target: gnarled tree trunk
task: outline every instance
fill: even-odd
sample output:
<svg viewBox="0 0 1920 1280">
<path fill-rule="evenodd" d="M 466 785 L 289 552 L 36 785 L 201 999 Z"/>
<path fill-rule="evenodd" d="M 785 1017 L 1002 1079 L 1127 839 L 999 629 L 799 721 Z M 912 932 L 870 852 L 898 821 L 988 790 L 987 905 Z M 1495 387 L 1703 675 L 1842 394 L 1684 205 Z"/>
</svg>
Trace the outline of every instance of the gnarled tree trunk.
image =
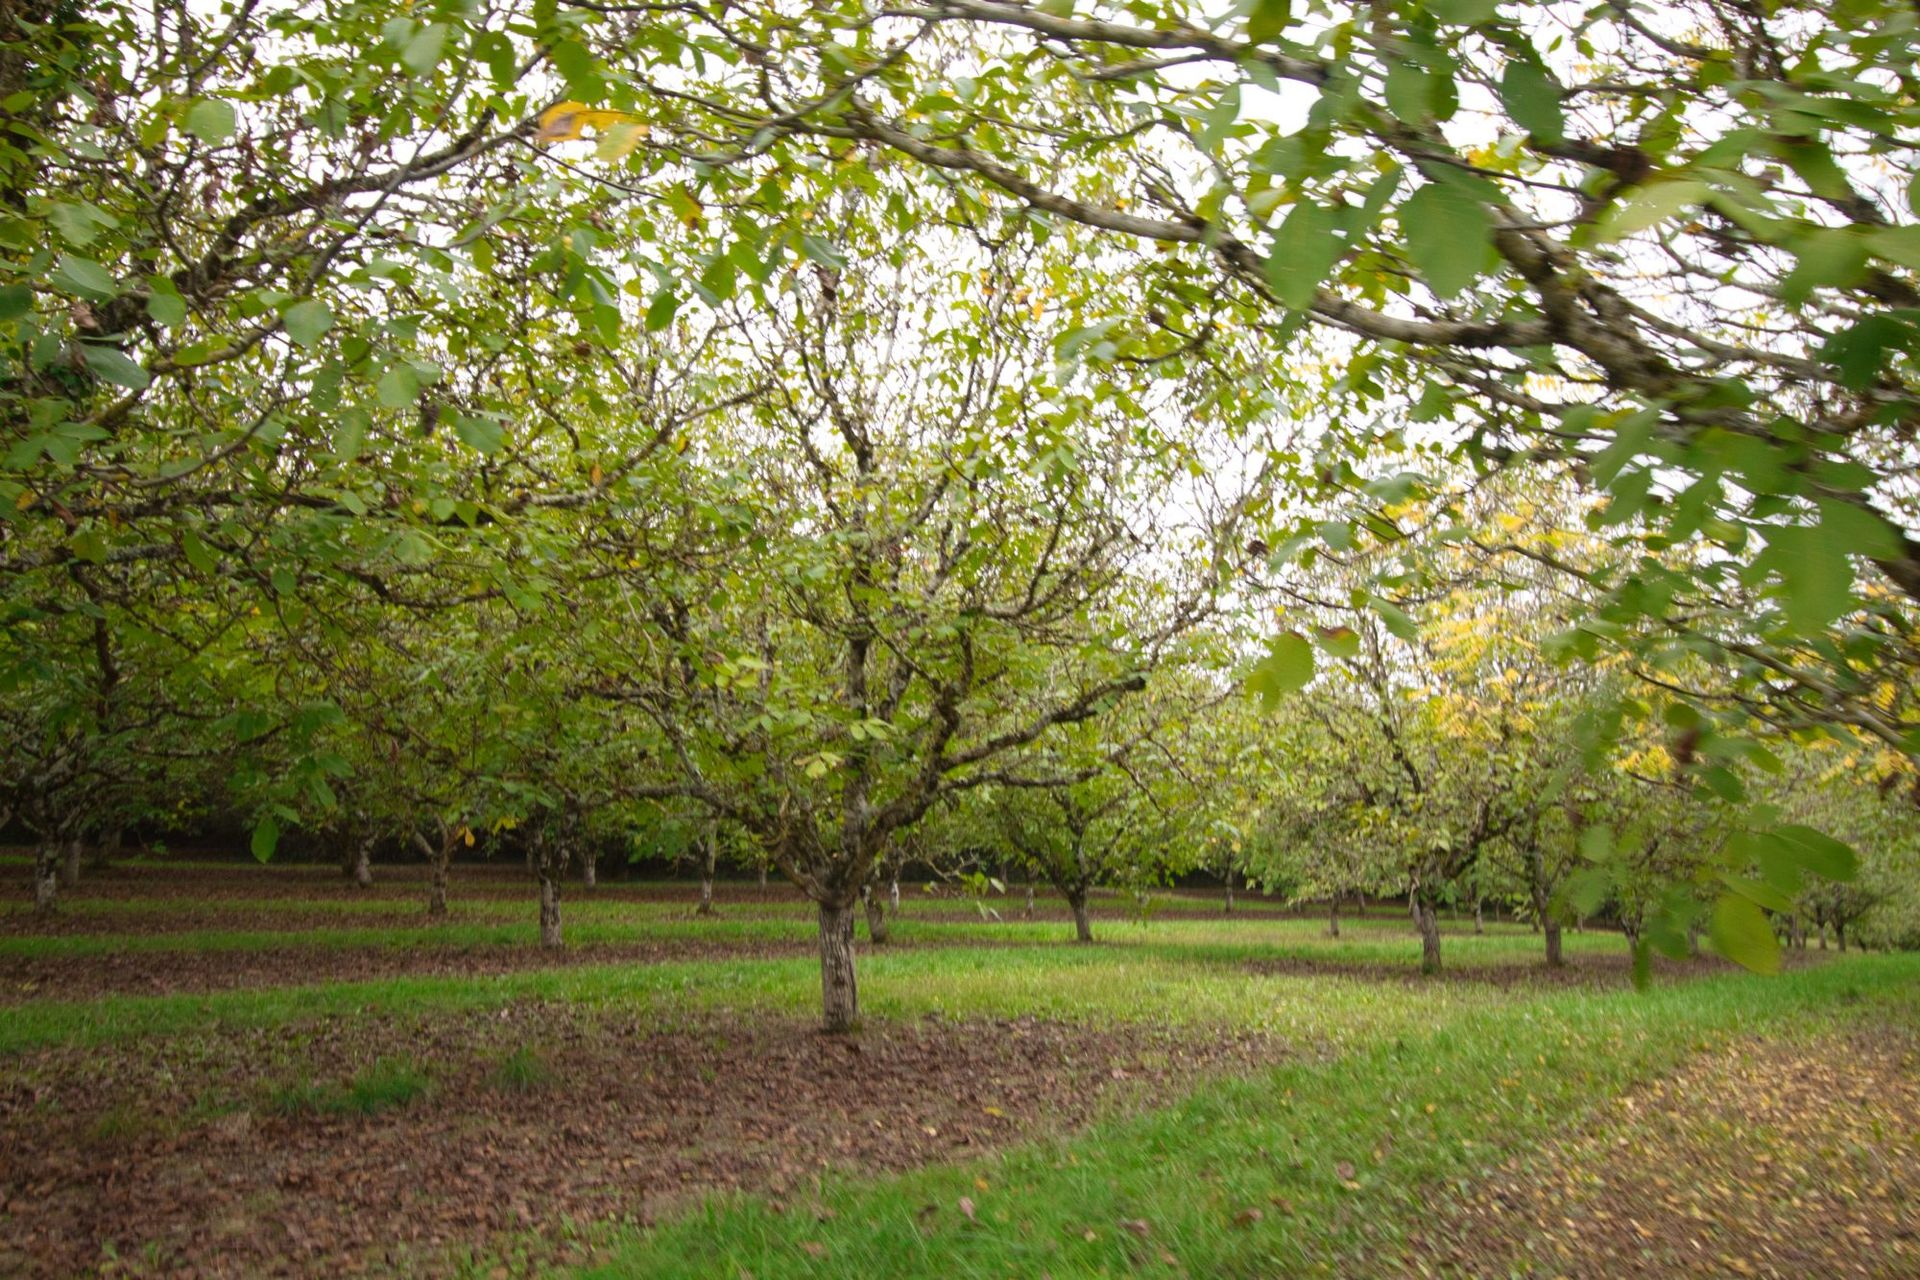
<svg viewBox="0 0 1920 1280">
<path fill-rule="evenodd" d="M 372 879 L 370 862 L 371 850 L 377 838 L 371 834 L 366 834 L 354 842 L 347 870 L 352 882 L 357 888 L 364 889 L 371 887 Z"/>
<path fill-rule="evenodd" d="M 1441 968 L 1441 950 L 1437 908 L 1437 903 L 1415 898 L 1414 910 L 1416 925 L 1422 941 L 1422 972 L 1430 974 L 1439 972 Z"/>
<path fill-rule="evenodd" d="M 824 1030 L 834 1034 L 844 1034 L 854 1030 L 858 1021 L 858 1002 L 854 958 L 854 907 L 852 903 L 835 905 L 822 902 L 818 906 Z"/>
<path fill-rule="evenodd" d="M 55 840 L 43 840 L 36 849 L 33 873 L 34 906 L 36 915 L 46 915 L 52 913 L 57 906 L 62 845 Z"/>
<path fill-rule="evenodd" d="M 428 859 L 430 866 L 428 913 L 430 917 L 444 917 L 448 911 L 447 889 L 450 864 L 457 838 L 454 832 L 443 827 L 440 842 L 437 848 L 416 830 L 413 834 L 413 843 Z"/>
<path fill-rule="evenodd" d="M 1067 891 L 1067 898 L 1073 914 L 1076 932 L 1076 941 L 1080 943 L 1090 943 L 1094 941 L 1090 920 L 1088 904 L 1088 890 L 1084 887 Z"/>
</svg>

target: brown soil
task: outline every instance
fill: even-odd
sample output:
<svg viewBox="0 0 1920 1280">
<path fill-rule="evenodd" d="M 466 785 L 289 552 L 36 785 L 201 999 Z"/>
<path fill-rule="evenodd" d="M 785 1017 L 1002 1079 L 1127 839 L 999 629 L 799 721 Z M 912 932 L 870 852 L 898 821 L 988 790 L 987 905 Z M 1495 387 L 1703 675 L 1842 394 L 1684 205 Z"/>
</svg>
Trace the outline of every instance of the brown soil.
<svg viewBox="0 0 1920 1280">
<path fill-rule="evenodd" d="M 381 1015 L 225 1035 L 217 1042 L 181 1036 L 104 1049 L 49 1049 L 8 1061 L 0 1082 L 0 1275 L 55 1276 L 86 1269 L 179 1276 L 450 1272 L 463 1254 L 500 1246 L 506 1233 L 535 1231 L 558 1256 L 580 1247 L 567 1223 L 615 1218 L 643 1222 L 701 1192 L 735 1188 L 769 1193 L 784 1211 L 805 1212 L 821 1171 L 877 1172 L 972 1155 L 1018 1139 L 1083 1123 L 1098 1110 L 1188 1091 L 1208 1073 L 1275 1059 L 1280 1047 L 1265 1038 L 1201 1039 L 1139 1029 L 1097 1029 L 1030 1020 L 873 1025 L 855 1039 L 832 1039 L 796 1022 L 712 1018 L 664 1026 L 628 1014 L 530 1002 L 494 1012 L 409 1018 Z M 426 1074 L 425 1095 L 364 1115 L 327 1102 L 373 1063 L 405 1059 Z"/>
<path fill-rule="evenodd" d="M 1920 1042 L 1883 1030 L 1798 1044 L 1752 1040 L 1695 1059 L 1680 1074 L 1620 1097 L 1616 1111 L 1586 1132 L 1508 1166 L 1446 1210 L 1435 1225 L 1417 1235 L 1406 1256 L 1375 1274 L 1428 1276 L 1545 1276 L 1599 1280 L 1623 1277 L 1872 1277 L 1891 1280 L 1920 1276 Z"/>
<path fill-rule="evenodd" d="M 119 951 L 77 956 L 0 956 L 0 1006 L 35 999 L 84 1000 L 110 994 L 140 995 L 203 994 L 237 989 L 324 984 L 398 977 L 481 977 L 581 965 L 765 958 L 816 954 L 813 941 L 748 941 L 688 939 L 586 944 L 549 952 L 530 945 L 332 947 L 289 945 L 268 950 L 186 951 Z"/>
</svg>

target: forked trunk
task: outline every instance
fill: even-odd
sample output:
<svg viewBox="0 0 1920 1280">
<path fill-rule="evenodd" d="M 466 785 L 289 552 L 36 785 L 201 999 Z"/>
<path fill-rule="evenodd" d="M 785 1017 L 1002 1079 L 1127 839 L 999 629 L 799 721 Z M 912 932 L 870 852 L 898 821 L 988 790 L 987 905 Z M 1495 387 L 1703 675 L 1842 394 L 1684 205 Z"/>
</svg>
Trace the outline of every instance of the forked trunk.
<svg viewBox="0 0 1920 1280">
<path fill-rule="evenodd" d="M 539 908 L 540 944 L 543 949 L 553 950 L 563 947 L 561 912 L 561 886 L 558 878 L 543 861 L 539 873 Z"/>
<path fill-rule="evenodd" d="M 1415 907 L 1416 922 L 1422 944 L 1422 958 L 1421 969 L 1423 973 L 1431 974 L 1438 973 L 1441 968 L 1441 948 L 1437 909 L 1437 904 L 1416 900 Z"/>
<path fill-rule="evenodd" d="M 862 895 L 865 899 L 865 909 L 871 943 L 876 945 L 885 944 L 888 940 L 889 927 L 884 899 L 878 894 L 868 892 Z"/>
<path fill-rule="evenodd" d="M 1549 919 L 1543 923 L 1542 930 L 1544 934 L 1546 964 L 1551 967 L 1558 967 L 1563 964 L 1562 929 L 1559 921 Z"/>
<path fill-rule="evenodd" d="M 820 903 L 819 908 L 819 938 L 822 981 L 824 1030 L 832 1034 L 846 1034 L 855 1029 L 858 1019 L 858 1004 L 854 954 L 854 928 L 855 912 L 853 904 L 835 905 Z"/>
<path fill-rule="evenodd" d="M 1328 935 L 1336 938 L 1340 936 L 1339 900 L 1337 895 L 1329 898 Z"/>
<path fill-rule="evenodd" d="M 60 873 L 62 887 L 71 888 L 78 886 L 84 852 L 84 841 L 76 835 L 65 843 Z"/>
<path fill-rule="evenodd" d="M 37 848 L 33 872 L 34 906 L 36 915 L 46 915 L 52 913 L 57 906 L 61 852 L 61 845 L 47 840 Z"/>
<path fill-rule="evenodd" d="M 1076 941 L 1080 943 L 1092 943 L 1093 939 L 1088 906 L 1088 896 L 1085 888 L 1068 893 L 1068 899 L 1074 918 L 1076 933 Z"/>
</svg>

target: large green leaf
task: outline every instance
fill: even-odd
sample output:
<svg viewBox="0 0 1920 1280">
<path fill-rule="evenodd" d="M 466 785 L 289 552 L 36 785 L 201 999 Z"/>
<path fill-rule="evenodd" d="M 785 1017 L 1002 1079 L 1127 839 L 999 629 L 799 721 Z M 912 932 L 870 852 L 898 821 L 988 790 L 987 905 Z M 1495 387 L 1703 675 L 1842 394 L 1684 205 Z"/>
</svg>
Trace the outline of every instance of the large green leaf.
<svg viewBox="0 0 1920 1280">
<path fill-rule="evenodd" d="M 1443 297 L 1453 297 L 1475 280 L 1488 266 L 1492 221 L 1481 204 L 1466 192 L 1450 185 L 1432 182 L 1418 189 L 1399 209 L 1399 217 L 1408 257 L 1433 291 Z"/>
</svg>

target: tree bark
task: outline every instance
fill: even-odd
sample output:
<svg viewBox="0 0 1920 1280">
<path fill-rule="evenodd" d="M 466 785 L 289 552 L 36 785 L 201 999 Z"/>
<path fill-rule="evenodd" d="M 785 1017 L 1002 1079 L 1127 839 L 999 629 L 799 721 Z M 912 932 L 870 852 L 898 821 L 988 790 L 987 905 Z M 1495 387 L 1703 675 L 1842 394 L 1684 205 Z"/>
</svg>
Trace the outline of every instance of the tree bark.
<svg viewBox="0 0 1920 1280">
<path fill-rule="evenodd" d="M 363 889 L 369 888 L 372 883 L 370 863 L 371 848 L 375 842 L 375 837 L 369 834 L 355 842 L 348 870 L 353 884 L 358 888 Z"/>
<path fill-rule="evenodd" d="M 44 841 L 37 847 L 33 874 L 34 908 L 37 915 L 49 915 L 56 909 L 58 898 L 61 845 L 53 841 Z"/>
<path fill-rule="evenodd" d="M 1824 921 L 1815 920 L 1815 928 L 1818 938 L 1818 949 L 1822 951 L 1828 950 L 1828 939 L 1826 926 Z"/>
<path fill-rule="evenodd" d="M 1025 898 L 1024 915 L 1027 920 L 1032 920 L 1035 913 L 1035 906 L 1034 887 L 1030 879 L 1025 886 Z"/>
<path fill-rule="evenodd" d="M 561 915 L 561 885 L 559 879 L 546 860 L 542 859 L 539 865 L 539 905 L 540 947 L 547 950 L 560 949 L 564 946 Z"/>
<path fill-rule="evenodd" d="M 93 845 L 93 855 L 89 860 L 90 868 L 97 871 L 107 869 L 119 855 L 123 842 L 124 834 L 122 829 L 116 828 L 107 833 L 104 839 Z"/>
<path fill-rule="evenodd" d="M 1068 892 L 1068 900 L 1074 917 L 1076 933 L 1076 941 L 1080 943 L 1090 943 L 1094 941 L 1090 921 L 1087 890 L 1081 889 Z"/>
<path fill-rule="evenodd" d="M 1562 929 L 1558 920 L 1547 920 L 1542 923 L 1542 930 L 1544 934 L 1546 963 L 1550 967 L 1561 967 L 1564 962 L 1562 944 Z"/>
<path fill-rule="evenodd" d="M 1231 914 L 1234 909 L 1234 874 L 1230 869 L 1225 877 L 1224 913 Z"/>
<path fill-rule="evenodd" d="M 704 842 L 702 855 L 698 905 L 696 909 L 696 916 L 710 916 L 715 914 L 713 900 L 716 854 L 714 842 L 710 839 Z"/>
<path fill-rule="evenodd" d="M 898 876 L 890 877 L 888 892 L 888 910 L 897 914 L 900 908 L 900 888 Z"/>
<path fill-rule="evenodd" d="M 1484 922 L 1483 904 L 1476 900 L 1474 908 L 1474 927 L 1473 931 L 1475 935 L 1484 935 L 1485 931 Z"/>
<path fill-rule="evenodd" d="M 63 887 L 71 889 L 79 884 L 85 842 L 78 836 L 74 836 L 65 843 L 60 871 L 60 880 Z"/>
<path fill-rule="evenodd" d="M 863 894 L 865 901 L 865 910 L 871 942 L 876 945 L 885 944 L 888 940 L 889 928 L 884 900 L 881 895 L 868 891 Z"/>
<path fill-rule="evenodd" d="M 762 863 L 758 869 L 758 886 L 762 889 L 767 888 L 768 872 L 766 864 Z"/>
<path fill-rule="evenodd" d="M 1437 904 L 1416 899 L 1415 908 L 1416 923 L 1422 941 L 1422 955 L 1421 972 L 1429 974 L 1438 973 L 1441 968 L 1441 948 L 1437 909 Z"/>
<path fill-rule="evenodd" d="M 1337 895 L 1332 895 L 1329 900 L 1328 927 L 1328 936 L 1336 938 L 1340 936 L 1339 899 Z"/>
<path fill-rule="evenodd" d="M 590 889 L 597 887 L 597 849 L 590 840 L 581 844 L 580 863 L 582 883 L 585 888 Z"/>
<path fill-rule="evenodd" d="M 854 950 L 854 908 L 852 904 L 832 905 L 822 902 L 819 906 L 819 939 L 822 980 L 824 1030 L 831 1034 L 845 1034 L 854 1030 L 858 1021 L 858 1005 Z"/>
<path fill-rule="evenodd" d="M 1846 933 L 1846 925 L 1844 920 L 1836 920 L 1834 930 L 1838 952 L 1845 953 L 1848 949 L 1848 943 Z"/>
</svg>

